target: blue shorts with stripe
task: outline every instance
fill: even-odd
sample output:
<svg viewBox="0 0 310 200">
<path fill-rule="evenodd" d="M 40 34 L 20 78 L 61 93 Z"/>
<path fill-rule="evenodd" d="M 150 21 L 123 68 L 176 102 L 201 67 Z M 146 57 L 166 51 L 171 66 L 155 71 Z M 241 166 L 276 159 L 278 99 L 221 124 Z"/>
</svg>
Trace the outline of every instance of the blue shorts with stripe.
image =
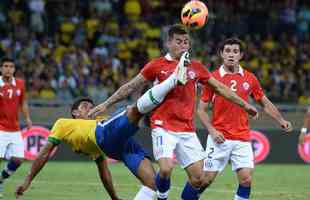
<svg viewBox="0 0 310 200">
<path fill-rule="evenodd" d="M 115 115 L 109 119 L 101 122 L 97 124 L 96 131 L 96 140 L 97 144 L 105 154 L 109 157 L 113 159 L 119 160 L 124 162 L 128 169 L 135 175 L 137 175 L 137 171 L 139 166 L 141 162 L 147 155 L 141 146 L 134 140 L 132 136 L 138 131 L 139 127 L 134 124 L 130 122 L 126 114 L 126 110 Z"/>
</svg>

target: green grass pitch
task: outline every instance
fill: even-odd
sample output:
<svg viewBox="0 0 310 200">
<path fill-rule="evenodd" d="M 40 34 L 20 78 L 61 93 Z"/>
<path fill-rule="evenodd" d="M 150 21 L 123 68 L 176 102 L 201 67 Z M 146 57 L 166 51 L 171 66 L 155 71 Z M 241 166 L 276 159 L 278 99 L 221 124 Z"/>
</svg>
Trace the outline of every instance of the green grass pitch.
<svg viewBox="0 0 310 200">
<path fill-rule="evenodd" d="M 109 198 L 100 182 L 95 164 L 91 162 L 49 162 L 34 181 L 30 189 L 21 199 L 24 200 L 96 200 L 100 199 L 104 200 L 108 200 Z M 310 200 L 310 165 L 268 165 L 257 165 L 254 175 L 254 183 L 253 183 L 251 199 L 256 200 Z M 201 199 L 212 200 L 232 200 L 236 186 L 236 179 L 229 166 L 210 188 L 204 193 Z M 120 197 L 125 200 L 133 199 L 140 186 L 138 182 L 122 164 L 111 164 L 110 168 L 112 172 L 115 185 Z M 30 167 L 30 162 L 24 164 L 14 176 L 5 183 L 4 200 L 10 200 L 15 199 L 14 194 L 15 187 L 20 184 Z M 179 200 L 182 189 L 186 179 L 186 175 L 182 169 L 178 167 L 173 171 L 172 184 L 172 188 L 170 192 L 169 200 Z"/>
</svg>

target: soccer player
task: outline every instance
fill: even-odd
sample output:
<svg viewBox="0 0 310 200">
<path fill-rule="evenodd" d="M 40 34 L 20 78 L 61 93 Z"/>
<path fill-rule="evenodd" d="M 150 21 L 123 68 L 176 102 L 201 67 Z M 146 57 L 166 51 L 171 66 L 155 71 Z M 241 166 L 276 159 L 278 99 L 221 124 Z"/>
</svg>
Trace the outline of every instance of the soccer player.
<svg viewBox="0 0 310 200">
<path fill-rule="evenodd" d="M 143 104 L 132 105 L 127 107 L 127 109 L 119 113 L 107 120 L 99 122 L 95 120 L 90 120 L 87 115 L 89 111 L 93 106 L 92 100 L 87 98 L 83 98 L 75 102 L 72 107 L 71 112 L 73 119 L 61 119 L 57 120 L 53 127 L 47 143 L 41 151 L 38 157 L 33 163 L 30 171 L 23 184 L 16 189 L 16 196 L 18 197 L 26 191 L 35 177 L 45 165 L 48 160 L 50 154 L 54 151 L 56 146 L 63 142 L 67 143 L 76 152 L 88 155 L 96 162 L 101 180 L 109 194 L 111 199 L 115 200 L 119 199 L 113 186 L 111 176 L 107 166 L 106 155 L 114 159 L 123 161 L 127 167 L 141 182 L 144 186 L 140 190 L 134 200 L 151 200 L 155 194 L 155 181 L 154 183 L 155 172 L 150 161 L 147 157 L 146 154 L 139 144 L 134 141 L 131 137 L 138 131 L 138 123 L 143 114 L 148 112 L 160 104 L 170 90 L 177 86 L 179 80 L 184 80 L 184 65 L 185 59 L 181 59 L 180 63 L 176 69 L 165 81 L 153 87 L 144 95 L 138 99 L 138 103 L 142 100 Z M 149 93 L 152 93 L 152 98 L 150 98 Z"/>
<path fill-rule="evenodd" d="M 185 185 L 182 194 L 182 200 L 193 200 L 198 199 L 199 190 L 201 183 L 201 177 L 203 174 L 203 160 L 205 157 L 205 153 L 201 144 L 195 132 L 194 119 L 196 88 L 197 84 L 210 85 L 217 93 L 234 102 L 253 115 L 257 114 L 256 109 L 239 97 L 210 75 L 209 71 L 200 62 L 193 60 L 188 60 L 186 70 L 186 81 L 184 80 L 185 85 L 179 85 L 170 92 L 159 106 L 152 112 L 150 122 L 151 120 L 153 150 L 154 156 L 158 163 L 160 168 L 155 180 L 156 184 L 158 200 L 167 200 L 170 187 L 170 179 L 172 171 L 174 167 L 173 155 L 174 151 L 180 166 L 186 170 L 189 180 Z M 106 102 L 94 108 L 91 112 L 93 114 L 104 112 L 105 109 L 118 101 L 125 98 L 138 88 L 152 82 L 156 84 L 165 80 L 174 70 L 183 52 L 187 52 L 190 47 L 190 38 L 185 28 L 181 25 L 173 25 L 169 28 L 167 39 L 165 42 L 168 52 L 165 56 L 153 60 L 146 64 L 142 70 L 135 78 L 119 88 Z M 144 101 L 138 101 L 138 104 L 144 105 Z M 152 97 L 152 92 L 148 94 Z"/>
<path fill-rule="evenodd" d="M 299 140 L 299 144 L 303 145 L 305 141 L 305 136 L 307 133 L 308 129 L 307 129 L 310 125 L 310 106 L 308 106 L 307 110 L 304 117 L 304 122 L 303 126 L 300 131 Z"/>
<path fill-rule="evenodd" d="M 3 58 L 1 65 L 0 88 L 0 160 L 8 159 L 7 164 L 0 174 L 0 197 L 4 196 L 3 195 L 3 182 L 13 174 L 20 166 L 23 160 L 24 156 L 24 145 L 20 129 L 19 122 L 19 111 L 21 110 L 25 118 L 26 124 L 29 129 L 32 124 L 30 117 L 29 112 L 25 90 L 24 81 L 20 79 L 14 78 L 15 66 L 14 60 L 7 58 Z"/>
<path fill-rule="evenodd" d="M 252 174 L 254 166 L 254 161 L 252 148 L 250 140 L 250 130 L 248 122 L 248 114 L 238 107 L 215 93 L 213 89 L 205 86 L 198 109 L 198 114 L 202 122 L 209 132 L 206 149 L 207 157 L 204 164 L 205 176 L 201 192 L 213 182 L 219 172 L 223 170 L 230 159 L 232 166 L 232 170 L 236 172 L 239 182 L 239 186 L 235 195 L 234 200 L 244 200 L 249 199 L 252 179 Z M 278 110 L 265 95 L 261 87 L 259 82 L 253 74 L 240 66 L 239 62 L 243 56 L 242 42 L 239 39 L 231 38 L 224 41 L 220 47 L 219 51 L 220 55 L 223 60 L 223 64 L 217 70 L 212 73 L 214 78 L 226 85 L 247 102 L 251 96 L 262 106 L 264 111 L 274 119 L 286 133 L 292 131 L 292 127 L 290 122 L 285 120 Z M 205 111 L 208 105 L 208 102 L 212 102 L 213 106 L 212 124 L 208 116 Z"/>
</svg>

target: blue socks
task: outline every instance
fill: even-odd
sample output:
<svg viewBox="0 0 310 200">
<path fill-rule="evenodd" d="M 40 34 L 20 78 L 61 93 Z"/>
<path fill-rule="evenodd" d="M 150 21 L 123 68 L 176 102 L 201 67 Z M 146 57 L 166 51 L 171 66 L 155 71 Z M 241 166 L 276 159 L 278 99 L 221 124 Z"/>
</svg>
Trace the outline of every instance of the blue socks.
<svg viewBox="0 0 310 200">
<path fill-rule="evenodd" d="M 235 200 L 245 200 L 249 199 L 251 188 L 252 187 L 248 187 L 240 185 L 239 185 L 235 198 Z"/>
<path fill-rule="evenodd" d="M 160 177 L 159 173 L 157 173 L 155 179 L 155 181 L 157 189 L 157 199 L 160 200 L 167 200 L 168 196 L 168 194 L 170 187 L 170 177 L 169 179 L 163 178 Z"/>
<path fill-rule="evenodd" d="M 18 168 L 21 165 L 19 164 L 18 164 L 15 162 L 11 160 L 7 163 L 7 164 L 6 168 L 2 170 L 4 171 L 1 172 L 2 179 L 6 179 L 10 177 Z"/>
<path fill-rule="evenodd" d="M 195 188 L 188 182 L 187 182 L 183 190 L 182 195 L 182 200 L 198 200 L 200 195 L 200 190 L 199 188 Z"/>
</svg>

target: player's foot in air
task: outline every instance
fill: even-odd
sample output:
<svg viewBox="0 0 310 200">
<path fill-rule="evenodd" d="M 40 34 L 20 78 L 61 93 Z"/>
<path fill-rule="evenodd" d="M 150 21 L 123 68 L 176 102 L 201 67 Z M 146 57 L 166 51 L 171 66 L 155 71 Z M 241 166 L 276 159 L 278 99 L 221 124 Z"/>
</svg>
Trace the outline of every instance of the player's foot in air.
<svg viewBox="0 0 310 200">
<path fill-rule="evenodd" d="M 0 198 L 3 198 L 3 182 L 1 180 L 0 185 Z"/>
<path fill-rule="evenodd" d="M 189 54 L 188 52 L 184 52 L 182 55 L 176 68 L 176 73 L 179 84 L 180 83 L 184 85 L 186 84 L 187 80 L 187 70 L 186 66 L 190 63 Z"/>
</svg>

